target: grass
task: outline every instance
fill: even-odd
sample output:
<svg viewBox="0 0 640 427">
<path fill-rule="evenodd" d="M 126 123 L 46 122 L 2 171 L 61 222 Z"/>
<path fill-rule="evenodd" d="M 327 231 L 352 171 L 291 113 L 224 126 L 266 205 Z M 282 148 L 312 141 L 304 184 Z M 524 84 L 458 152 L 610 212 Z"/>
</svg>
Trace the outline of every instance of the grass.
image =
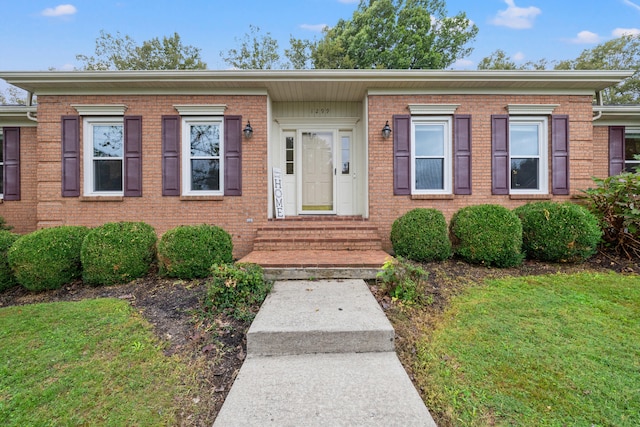
<svg viewBox="0 0 640 427">
<path fill-rule="evenodd" d="M 97 299 L 78 302 L 62 302 L 0 308 L 0 426 L 98 425 L 131 425 L 142 426 L 175 425 L 177 411 L 175 397 L 186 387 L 181 381 L 182 366 L 177 358 L 164 356 L 162 346 L 154 336 L 149 325 L 123 301 L 112 299 Z"/>
<path fill-rule="evenodd" d="M 415 373 L 418 385 L 425 391 L 427 407 L 436 414 L 440 425 L 469 426 L 499 425 L 504 426 L 640 426 L 640 277 L 615 274 L 578 273 L 510 278 L 487 281 L 484 286 L 470 288 L 455 298 L 434 332 L 426 335 L 418 345 Z"/>
</svg>

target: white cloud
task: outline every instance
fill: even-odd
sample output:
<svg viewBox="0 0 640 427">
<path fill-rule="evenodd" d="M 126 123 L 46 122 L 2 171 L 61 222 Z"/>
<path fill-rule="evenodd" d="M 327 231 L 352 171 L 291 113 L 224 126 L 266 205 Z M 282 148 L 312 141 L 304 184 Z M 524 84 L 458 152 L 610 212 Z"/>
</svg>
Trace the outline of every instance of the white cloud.
<svg viewBox="0 0 640 427">
<path fill-rule="evenodd" d="M 624 3 L 629 6 L 638 10 L 640 10 L 640 6 L 636 4 L 629 0 L 623 0 Z"/>
<path fill-rule="evenodd" d="M 576 37 L 570 40 L 571 43 L 578 44 L 595 44 L 601 42 L 601 37 L 597 34 L 586 30 L 578 33 Z"/>
<path fill-rule="evenodd" d="M 316 32 L 321 32 L 325 29 L 324 28 L 328 26 L 327 24 L 302 24 L 301 23 L 300 28 L 311 31 Z"/>
<path fill-rule="evenodd" d="M 451 69 L 458 70 L 465 70 L 469 69 L 473 67 L 475 68 L 475 64 L 473 61 L 466 59 L 460 59 L 456 61 L 451 65 Z"/>
<path fill-rule="evenodd" d="M 525 7 L 519 7 L 515 5 L 514 0 L 504 0 L 508 6 L 507 9 L 499 11 L 496 16 L 491 22 L 493 24 L 499 26 L 503 26 L 514 29 L 527 29 L 532 27 L 535 19 L 542 11 L 538 8 L 533 6 Z"/>
<path fill-rule="evenodd" d="M 513 60 L 518 62 L 523 61 L 526 57 L 524 53 L 520 52 L 516 52 L 512 57 Z"/>
<path fill-rule="evenodd" d="M 70 4 L 62 4 L 64 5 L 59 5 L 54 8 L 46 8 L 40 13 L 44 16 L 52 17 L 56 17 L 68 15 L 74 15 L 77 11 L 76 7 Z"/>
<path fill-rule="evenodd" d="M 62 65 L 60 68 L 61 71 L 74 71 L 75 69 L 74 65 L 72 64 L 67 63 L 67 64 Z"/>
<path fill-rule="evenodd" d="M 622 28 L 617 28 L 612 31 L 612 36 L 616 38 L 620 37 L 624 35 L 640 35 L 640 29 L 638 28 L 628 28 L 630 29 Z"/>
</svg>

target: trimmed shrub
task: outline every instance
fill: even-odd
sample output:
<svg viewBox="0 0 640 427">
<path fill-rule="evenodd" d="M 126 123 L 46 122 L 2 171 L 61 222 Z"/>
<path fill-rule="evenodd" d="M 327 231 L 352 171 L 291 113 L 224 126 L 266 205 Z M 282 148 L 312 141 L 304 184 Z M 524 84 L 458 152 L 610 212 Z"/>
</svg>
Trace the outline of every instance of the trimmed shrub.
<svg viewBox="0 0 640 427">
<path fill-rule="evenodd" d="M 217 226 L 204 224 L 200 225 L 179 226 L 166 232 L 158 242 L 159 274 L 166 276 L 187 279 L 207 277 L 210 272 L 211 265 L 216 264 L 230 263 L 232 259 L 232 240 L 229 233 Z"/>
<path fill-rule="evenodd" d="M 448 236 L 447 224 L 443 214 L 436 209 L 416 208 L 406 213 L 393 222 L 390 237 L 395 255 L 419 262 L 430 261 L 440 261 L 449 258 L 452 252 L 451 243 Z"/>
<path fill-rule="evenodd" d="M 20 236 L 5 230 L 0 230 L 0 292 L 15 286 L 17 282 L 8 262 L 8 251 L 13 244 Z"/>
<path fill-rule="evenodd" d="M 127 282 L 146 275 L 155 260 L 155 247 L 157 236 L 153 227 L 143 222 L 119 222 L 115 223 L 107 223 L 92 230 L 88 233 L 82 246 L 81 257 L 83 270 L 82 277 L 87 284 L 94 285 L 110 285 Z"/>
<path fill-rule="evenodd" d="M 51 289 L 57 289 L 81 276 L 81 269 L 80 254 L 83 240 L 89 232 L 89 228 L 81 226 L 61 226 L 57 227 L 41 229 L 19 237 L 13 244 L 8 252 L 8 260 L 17 282 L 30 291 L 39 291 Z"/>
<path fill-rule="evenodd" d="M 211 277 L 207 282 L 207 291 L 204 304 L 206 310 L 215 314 L 223 313 L 241 320 L 251 320 L 270 291 L 272 283 L 264 279 L 263 270 L 259 265 L 248 263 L 239 263 L 235 264 L 214 264 L 211 268 Z"/>
<path fill-rule="evenodd" d="M 485 204 L 462 208 L 453 215 L 450 225 L 450 232 L 455 254 L 467 262 L 504 268 L 520 265 L 524 257 L 522 253 L 522 225 L 517 215 L 505 207 L 498 205 Z"/>
<path fill-rule="evenodd" d="M 523 230 L 523 250 L 528 258 L 545 261 L 560 262 L 579 262 L 585 260 L 595 253 L 602 234 L 597 218 L 584 207 L 572 203 L 538 202 L 524 205 L 513 210 L 522 222 Z"/>
</svg>

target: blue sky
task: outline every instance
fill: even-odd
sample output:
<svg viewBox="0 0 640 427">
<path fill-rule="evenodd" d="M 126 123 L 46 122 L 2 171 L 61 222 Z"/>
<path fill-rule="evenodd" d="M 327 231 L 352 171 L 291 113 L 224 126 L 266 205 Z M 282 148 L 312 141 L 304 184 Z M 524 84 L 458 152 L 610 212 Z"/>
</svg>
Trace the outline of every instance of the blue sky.
<svg viewBox="0 0 640 427">
<path fill-rule="evenodd" d="M 113 34 L 117 32 L 129 35 L 138 43 L 152 38 L 179 33 L 184 43 L 201 48 L 201 56 L 210 69 L 223 69 L 227 66 L 220 57 L 220 52 L 236 46 L 252 23 L 279 40 L 282 49 L 288 45 L 289 35 L 312 39 L 320 36 L 320 29 L 325 25 L 332 26 L 339 18 L 349 19 L 357 6 L 359 0 L 257 0 L 253 1 L 189 0 L 150 0 L 0 0 L 0 8 L 3 18 L 0 27 L 0 70 L 32 71 L 50 69 L 70 70 L 80 65 L 75 59 L 76 54 L 93 54 L 96 40 L 101 29 Z M 640 0 L 446 0 L 449 16 L 462 11 L 480 28 L 473 45 L 474 53 L 453 66 L 458 69 L 476 69 L 478 61 L 501 48 L 519 62 L 544 58 L 551 60 L 573 59 L 586 49 L 627 32 L 640 33 Z"/>
</svg>

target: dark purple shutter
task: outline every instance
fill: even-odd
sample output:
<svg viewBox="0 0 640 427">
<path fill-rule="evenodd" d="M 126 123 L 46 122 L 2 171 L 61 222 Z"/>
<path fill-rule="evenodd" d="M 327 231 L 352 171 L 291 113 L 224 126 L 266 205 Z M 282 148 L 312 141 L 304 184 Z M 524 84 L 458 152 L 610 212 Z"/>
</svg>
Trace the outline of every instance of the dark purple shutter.
<svg viewBox="0 0 640 427">
<path fill-rule="evenodd" d="M 227 196 L 242 196 L 242 116 L 224 116 L 224 194 Z"/>
<path fill-rule="evenodd" d="M 552 192 L 556 195 L 568 195 L 570 192 L 569 137 L 569 115 L 552 115 Z"/>
<path fill-rule="evenodd" d="M 471 153 L 471 115 L 454 115 L 454 194 L 463 195 L 468 195 L 472 194 L 472 176 Z"/>
<path fill-rule="evenodd" d="M 15 201 L 20 200 L 20 127 L 4 127 L 3 132 L 4 137 L 3 144 L 4 164 L 2 177 L 4 185 L 3 190 L 3 199 L 9 201 Z"/>
<path fill-rule="evenodd" d="M 62 197 L 76 197 L 80 196 L 80 149 L 79 128 L 80 120 L 79 116 L 62 116 L 61 120 L 62 140 Z"/>
<path fill-rule="evenodd" d="M 138 197 L 142 196 L 142 116 L 124 116 L 124 196 L 129 197 Z"/>
<path fill-rule="evenodd" d="M 180 196 L 180 116 L 162 116 L 162 194 L 165 196 Z"/>
<path fill-rule="evenodd" d="M 625 164 L 625 126 L 611 126 L 609 129 L 609 175 L 612 176 L 620 174 L 624 170 Z"/>
<path fill-rule="evenodd" d="M 510 171 L 509 158 L 509 115 L 492 115 L 491 119 L 492 121 L 492 194 L 497 195 L 504 195 L 509 194 L 509 175 Z"/>
<path fill-rule="evenodd" d="M 411 195 L 411 115 L 393 115 L 393 135 L 394 163 L 394 195 Z"/>
</svg>

